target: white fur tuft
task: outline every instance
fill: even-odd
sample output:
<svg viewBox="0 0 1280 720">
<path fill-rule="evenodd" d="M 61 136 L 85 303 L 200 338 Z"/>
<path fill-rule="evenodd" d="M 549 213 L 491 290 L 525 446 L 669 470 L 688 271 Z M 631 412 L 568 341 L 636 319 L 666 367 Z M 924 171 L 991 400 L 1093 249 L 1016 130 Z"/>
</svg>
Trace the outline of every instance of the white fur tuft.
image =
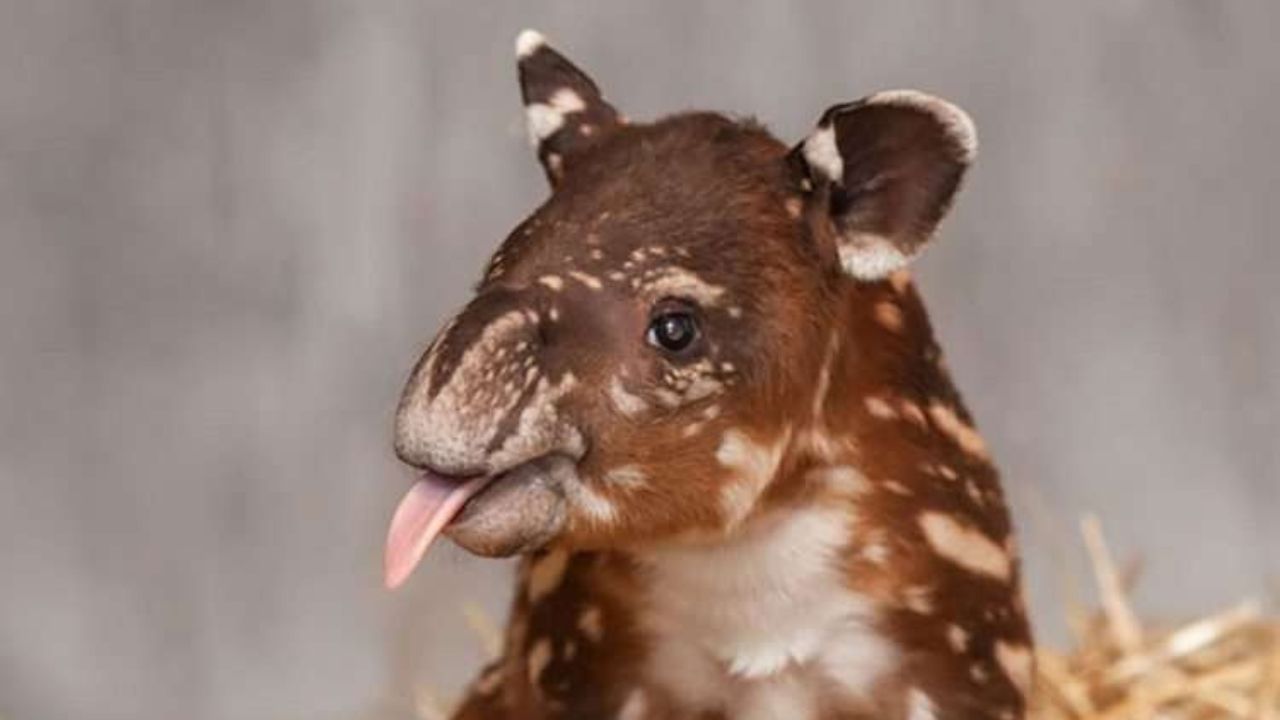
<svg viewBox="0 0 1280 720">
<path fill-rule="evenodd" d="M 642 621 L 654 635 L 653 655 L 647 664 L 650 679 L 684 703 L 725 707 L 728 718 L 813 717 L 803 709 L 812 701 L 812 687 L 788 689 L 793 670 L 811 665 L 820 677 L 853 694 L 865 694 L 898 665 L 898 655 L 877 627 L 877 609 L 872 600 L 847 588 L 840 558 L 856 520 L 846 507 L 836 506 L 784 512 L 751 520 L 722 543 L 707 545 L 666 545 L 649 549 L 639 559 L 654 580 L 643 605 Z M 796 712 L 777 712 L 785 705 Z"/>
<path fill-rule="evenodd" d="M 863 237 L 854 242 L 841 241 L 838 252 L 841 263 L 846 272 L 857 279 L 867 281 L 881 280 L 910 263 L 915 257 L 904 253 L 885 238 L 877 237 Z"/>
<path fill-rule="evenodd" d="M 543 141 L 558 131 L 564 124 L 566 115 L 584 110 L 586 105 L 582 97 L 571 88 L 561 88 L 551 95 L 547 103 L 532 103 L 526 106 L 526 122 L 531 144 L 536 148 Z"/>
<path fill-rule="evenodd" d="M 843 177 L 843 160 L 840 154 L 833 124 L 818 129 L 805 140 L 803 150 L 804 157 L 809 166 L 818 171 L 833 183 L 840 183 Z"/>
<path fill-rule="evenodd" d="M 564 125 L 564 114 L 550 105 L 539 103 L 534 103 L 526 106 L 526 121 L 530 142 L 535 148 L 544 140 L 559 130 Z"/>
<path fill-rule="evenodd" d="M 956 105 L 929 94 L 914 90 L 890 90 L 877 93 L 867 98 L 867 104 L 884 104 L 917 108 L 934 116 L 946 130 L 961 151 L 961 160 L 967 163 L 972 161 L 976 157 L 978 146 L 976 127 L 969 115 Z"/>
<path fill-rule="evenodd" d="M 518 34 L 515 43 L 515 50 L 518 59 L 522 59 L 530 56 L 538 50 L 542 46 L 546 45 L 546 39 L 542 34 L 535 30 L 531 29 L 525 29 Z"/>
</svg>

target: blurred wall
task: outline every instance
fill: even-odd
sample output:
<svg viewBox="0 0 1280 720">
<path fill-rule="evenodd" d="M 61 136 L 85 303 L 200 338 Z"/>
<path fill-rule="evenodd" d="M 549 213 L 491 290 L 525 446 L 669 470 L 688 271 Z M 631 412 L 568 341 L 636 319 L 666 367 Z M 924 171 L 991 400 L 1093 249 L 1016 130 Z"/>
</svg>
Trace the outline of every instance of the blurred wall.
<svg viewBox="0 0 1280 720">
<path fill-rule="evenodd" d="M 537 26 L 594 74 L 611 98 L 635 119 L 698 106 L 755 114 L 788 140 L 799 139 L 827 105 L 885 87 L 921 87 L 955 100 L 974 114 L 984 140 L 980 160 L 941 240 L 919 264 L 922 283 L 956 375 L 1001 461 L 1018 511 L 1042 635 L 1060 639 L 1064 576 L 1083 576 L 1074 526 L 1082 511 L 1098 511 L 1119 554 L 1147 559 L 1138 597 L 1151 614 L 1201 612 L 1266 588 L 1280 568 L 1280 246 L 1274 237 L 1279 218 L 1277 3 L 1106 0 L 1090 3 L 658 2 L 165 2 L 142 0 L 0 2 L 0 718 L 410 718 L 426 692 L 452 693 L 483 655 L 459 608 L 466 598 L 495 617 L 505 608 L 508 566 L 439 551 L 398 595 L 379 590 L 380 549 L 387 517 L 407 477 L 389 454 L 390 415 L 404 376 L 441 319 L 464 300 L 486 254 L 547 191 L 524 141 L 510 45 L 520 27 Z"/>
</svg>

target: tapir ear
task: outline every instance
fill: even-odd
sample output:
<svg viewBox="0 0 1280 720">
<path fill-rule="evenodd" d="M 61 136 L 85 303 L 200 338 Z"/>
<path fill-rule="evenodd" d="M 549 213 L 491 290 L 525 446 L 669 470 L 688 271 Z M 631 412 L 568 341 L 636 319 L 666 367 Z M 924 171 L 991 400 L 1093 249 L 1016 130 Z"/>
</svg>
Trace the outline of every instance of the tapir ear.
<svg viewBox="0 0 1280 720">
<path fill-rule="evenodd" d="M 620 118 L 615 109 L 603 99 L 599 90 L 589 76 L 548 45 L 541 33 L 526 29 L 517 37 L 516 46 L 520 84 L 530 139 L 552 185 L 556 185 L 586 149 L 619 124 Z"/>
<path fill-rule="evenodd" d="M 845 271 L 860 280 L 878 280 L 909 263 L 920 252 L 947 211 L 966 169 L 976 156 L 977 142 L 974 124 L 964 111 L 945 101 L 917 91 L 889 91 L 827 109 L 814 132 L 790 152 L 789 160 L 811 192 L 811 202 L 820 203 L 835 228 L 839 257 Z"/>
</svg>

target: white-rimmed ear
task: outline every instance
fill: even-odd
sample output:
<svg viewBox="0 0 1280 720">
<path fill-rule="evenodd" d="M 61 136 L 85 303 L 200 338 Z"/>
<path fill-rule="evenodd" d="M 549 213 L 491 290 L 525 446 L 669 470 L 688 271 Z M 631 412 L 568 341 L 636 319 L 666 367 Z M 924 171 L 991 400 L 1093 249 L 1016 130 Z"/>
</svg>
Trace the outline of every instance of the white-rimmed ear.
<svg viewBox="0 0 1280 720">
<path fill-rule="evenodd" d="M 619 116 L 615 109 L 604 100 L 598 88 L 588 75 L 548 45 L 544 37 L 535 30 L 524 30 L 516 39 L 516 50 L 520 82 L 530 140 L 552 185 L 557 184 L 571 167 L 576 157 L 619 124 Z"/>
<path fill-rule="evenodd" d="M 965 111 L 943 100 L 914 90 L 880 92 L 858 101 L 832 107 L 823 114 L 814 132 L 792 150 L 789 158 L 811 188 L 810 201 L 822 204 L 836 231 L 837 248 L 844 271 L 861 280 L 880 280 L 906 265 L 920 253 L 946 212 L 967 168 L 976 156 L 977 140 L 974 125 Z"/>
</svg>

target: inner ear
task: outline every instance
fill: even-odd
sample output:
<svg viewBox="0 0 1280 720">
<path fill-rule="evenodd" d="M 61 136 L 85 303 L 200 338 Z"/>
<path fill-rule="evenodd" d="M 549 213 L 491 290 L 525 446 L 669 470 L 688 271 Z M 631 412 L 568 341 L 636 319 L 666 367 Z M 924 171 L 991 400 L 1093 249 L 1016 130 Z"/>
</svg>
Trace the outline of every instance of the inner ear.
<svg viewBox="0 0 1280 720">
<path fill-rule="evenodd" d="M 547 44 L 545 38 L 535 30 L 525 30 L 518 37 L 516 43 L 519 77 L 530 140 L 549 180 L 553 186 L 559 183 L 577 160 L 594 144 L 620 124 L 620 117 L 615 109 L 604 100 L 597 86 L 588 75 Z"/>
<path fill-rule="evenodd" d="M 813 133 L 791 151 L 788 161 L 808 189 L 810 202 L 822 205 L 819 215 L 834 227 L 839 258 L 845 271 L 858 279 L 879 280 L 909 263 L 923 248 L 946 213 L 977 148 L 976 135 L 971 120 L 957 106 L 916 91 L 894 91 L 875 94 L 857 102 L 834 106 L 824 113 Z"/>
</svg>

